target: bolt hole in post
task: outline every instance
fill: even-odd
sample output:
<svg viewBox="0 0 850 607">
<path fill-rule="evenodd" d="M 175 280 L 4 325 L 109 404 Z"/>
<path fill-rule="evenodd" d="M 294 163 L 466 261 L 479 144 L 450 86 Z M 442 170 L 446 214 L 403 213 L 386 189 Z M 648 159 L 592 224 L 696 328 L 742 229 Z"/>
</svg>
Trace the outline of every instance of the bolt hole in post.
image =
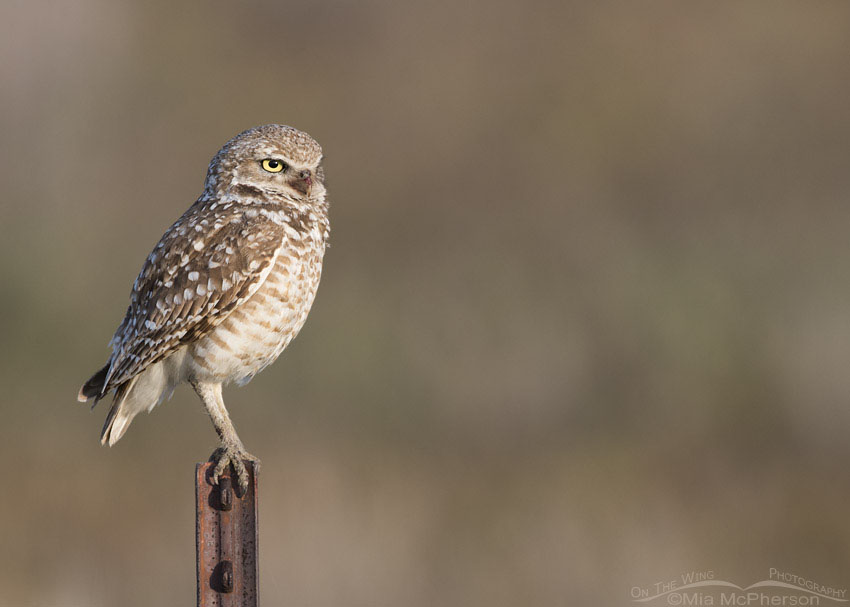
<svg viewBox="0 0 850 607">
<path fill-rule="evenodd" d="M 253 462 L 244 461 L 250 478 L 246 494 L 240 497 L 234 489 L 234 482 L 229 473 L 221 476 L 218 486 L 212 483 L 211 476 L 214 463 L 198 464 L 196 470 L 196 521 L 197 593 L 198 607 L 258 607 L 257 518 L 257 479 L 258 467 Z"/>
<path fill-rule="evenodd" d="M 213 491 L 213 495 L 218 495 L 218 509 L 224 511 L 230 511 L 233 507 L 233 492 L 231 479 L 228 475 L 220 479 L 220 481 L 217 493 Z"/>
</svg>

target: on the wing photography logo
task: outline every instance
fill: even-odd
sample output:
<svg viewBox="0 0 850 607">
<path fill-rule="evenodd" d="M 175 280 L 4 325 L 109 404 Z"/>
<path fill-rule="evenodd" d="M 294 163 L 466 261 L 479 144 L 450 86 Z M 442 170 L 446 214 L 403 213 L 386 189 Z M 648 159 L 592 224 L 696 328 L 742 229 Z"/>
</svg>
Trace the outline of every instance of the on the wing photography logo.
<svg viewBox="0 0 850 607">
<path fill-rule="evenodd" d="M 847 590 L 823 584 L 809 578 L 774 568 L 770 568 L 766 579 L 744 586 L 718 578 L 712 570 L 686 572 L 676 579 L 655 582 L 646 586 L 634 586 L 629 590 L 632 602 L 650 605 L 694 606 L 767 607 L 788 607 L 826 605 L 848 602 Z"/>
</svg>

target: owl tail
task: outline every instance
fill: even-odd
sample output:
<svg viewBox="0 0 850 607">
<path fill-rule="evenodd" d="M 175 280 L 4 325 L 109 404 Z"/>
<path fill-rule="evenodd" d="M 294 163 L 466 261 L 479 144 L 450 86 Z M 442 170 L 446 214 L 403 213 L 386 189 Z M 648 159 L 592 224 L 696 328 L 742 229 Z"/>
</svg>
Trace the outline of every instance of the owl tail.
<svg viewBox="0 0 850 607">
<path fill-rule="evenodd" d="M 95 405 L 103 393 L 106 379 L 110 365 L 107 363 L 104 367 L 97 372 L 89 379 L 81 387 L 77 397 L 78 401 L 85 402 L 90 398 L 95 398 Z"/>
<path fill-rule="evenodd" d="M 135 416 L 145 410 L 150 411 L 158 404 L 171 395 L 175 385 L 170 381 L 163 364 L 159 362 L 149 366 L 141 373 L 119 386 L 116 390 L 114 400 L 103 427 L 100 443 L 112 446 L 123 436 Z"/>
</svg>

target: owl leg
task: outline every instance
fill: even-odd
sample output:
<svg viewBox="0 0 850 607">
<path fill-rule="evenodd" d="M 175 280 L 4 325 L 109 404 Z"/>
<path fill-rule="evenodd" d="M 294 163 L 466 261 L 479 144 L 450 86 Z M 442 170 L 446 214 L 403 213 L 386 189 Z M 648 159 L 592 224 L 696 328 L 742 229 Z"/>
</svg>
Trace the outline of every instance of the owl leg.
<svg viewBox="0 0 850 607">
<path fill-rule="evenodd" d="M 219 478 L 230 464 L 236 473 L 241 495 L 247 491 L 249 479 L 244 460 L 249 460 L 259 464 L 259 459 L 247 452 L 237 434 L 223 402 L 221 383 L 210 383 L 192 382 L 192 386 L 201 399 L 212 421 L 216 431 L 221 441 L 221 446 L 213 452 L 209 460 L 216 463 L 212 476 L 213 482 L 218 483 Z"/>
</svg>

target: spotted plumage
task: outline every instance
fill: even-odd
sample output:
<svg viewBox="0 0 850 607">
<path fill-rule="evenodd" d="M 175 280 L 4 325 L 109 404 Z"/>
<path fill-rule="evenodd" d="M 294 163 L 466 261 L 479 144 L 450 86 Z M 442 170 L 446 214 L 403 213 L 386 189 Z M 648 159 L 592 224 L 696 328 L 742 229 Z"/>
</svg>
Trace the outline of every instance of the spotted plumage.
<svg viewBox="0 0 850 607">
<path fill-rule="evenodd" d="M 114 389 L 115 397 L 102 432 L 102 442 L 112 445 L 120 439 L 136 414 L 152 408 L 169 397 L 178 383 L 189 382 L 204 402 L 223 444 L 216 454 L 216 477 L 232 462 L 242 484 L 247 482 L 242 458 L 249 458 L 230 421 L 221 396 L 221 385 L 231 382 L 243 384 L 278 357 L 303 326 L 318 287 L 329 231 L 321 148 L 309 135 L 287 126 L 268 125 L 243 132 L 227 143 L 211 161 L 202 196 L 168 229 L 145 262 L 133 286 L 126 315 L 111 341 L 112 353 L 106 365 L 82 386 L 78 400 L 100 399 Z"/>
</svg>

